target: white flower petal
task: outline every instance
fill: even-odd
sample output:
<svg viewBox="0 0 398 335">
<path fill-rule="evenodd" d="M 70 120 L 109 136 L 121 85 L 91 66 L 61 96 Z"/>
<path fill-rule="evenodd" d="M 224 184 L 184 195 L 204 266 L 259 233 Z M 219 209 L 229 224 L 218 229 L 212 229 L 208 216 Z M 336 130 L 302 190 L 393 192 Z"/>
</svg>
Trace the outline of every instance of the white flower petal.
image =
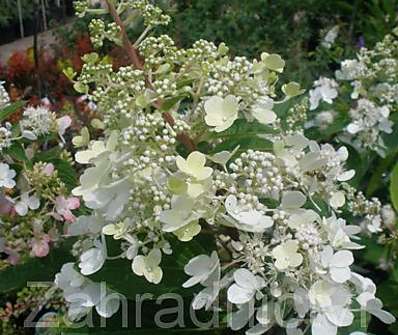
<svg viewBox="0 0 398 335">
<path fill-rule="evenodd" d="M 337 327 L 329 321 L 328 320 L 325 315 L 321 314 L 318 314 L 312 323 L 312 335 L 336 335 L 337 333 Z"/>
<path fill-rule="evenodd" d="M 302 192 L 298 191 L 286 191 L 288 192 L 284 192 L 282 197 L 281 204 L 282 208 L 289 209 L 296 209 L 301 207 L 305 204 L 306 200 L 306 197 Z"/>
<path fill-rule="evenodd" d="M 241 287 L 236 284 L 232 284 L 229 288 L 227 292 L 228 299 L 231 303 L 238 304 L 243 304 L 249 302 L 254 297 L 255 291 L 249 290 Z"/>
</svg>

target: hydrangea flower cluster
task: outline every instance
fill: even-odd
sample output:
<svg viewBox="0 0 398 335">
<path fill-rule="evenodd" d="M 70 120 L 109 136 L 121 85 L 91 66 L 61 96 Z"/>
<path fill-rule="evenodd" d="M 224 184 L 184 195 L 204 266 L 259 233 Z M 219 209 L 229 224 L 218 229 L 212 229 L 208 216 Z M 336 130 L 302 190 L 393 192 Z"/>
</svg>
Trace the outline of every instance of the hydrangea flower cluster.
<svg viewBox="0 0 398 335">
<path fill-rule="evenodd" d="M 230 58 L 226 45 L 200 41 L 188 49 L 178 49 L 168 36 L 142 38 L 133 45 L 123 37 L 125 48 L 132 52 L 131 65 L 116 70 L 97 54 L 86 55 L 84 68 L 74 84 L 96 104 L 104 126 L 103 137 L 82 143 L 83 133 L 77 141 L 81 150 L 75 154 L 76 161 L 85 167 L 79 186 L 73 189 L 73 195 L 81 198 L 92 213 L 77 218 L 68 228 L 67 234 L 81 238 L 74 246 L 77 264 L 65 264 L 56 280 L 71 308 L 70 314 L 80 316 L 94 306 L 100 315 L 109 317 L 117 311 L 117 302 L 103 305 L 102 300 L 109 292 L 99 292 L 98 284 L 85 277 L 101 273 L 101 269 L 116 258 L 124 258 L 126 269 L 154 284 L 160 284 L 168 268 L 162 268 L 164 258 L 171 258 L 183 250 L 174 248 L 176 239 L 187 245 L 206 231 L 216 238 L 217 249 L 191 258 L 184 268 L 187 278 L 182 287 L 202 286 L 192 302 L 193 308 L 211 310 L 217 307 L 218 299 L 225 299 L 234 306 L 228 317 L 230 327 L 235 330 L 243 328 L 252 320 L 253 325 L 246 334 L 262 334 L 280 323 L 277 307 L 283 302 L 290 312 L 285 325 L 287 334 L 302 334 L 311 326 L 313 335 L 336 335 L 339 327 L 348 327 L 354 322 L 354 312 L 361 311 L 374 315 L 387 324 L 394 322 L 394 316 L 383 310 L 373 282 L 353 270 L 354 251 L 362 248 L 359 239 L 360 227 L 345 221 L 342 214 L 352 203 L 352 193 L 346 183 L 355 176 L 355 171 L 345 167 L 349 152 L 343 145 L 338 148 L 307 139 L 302 132 L 294 130 L 294 118 L 284 127 L 274 107 L 304 92 L 295 81 L 281 86 L 278 81 L 285 64 L 279 55 L 263 53 L 259 59 L 251 61 L 243 57 Z M 319 81 L 310 102 L 313 106 L 324 100 L 330 103 L 337 95 L 336 82 L 325 78 Z M 118 23 L 122 36 L 124 28 L 121 19 L 125 2 L 106 1 L 110 13 Z M 254 131 L 249 142 L 235 140 L 248 135 L 240 132 L 238 124 Z M 108 244 L 111 239 L 120 249 L 119 256 L 108 256 Z M 143 1 L 143 18 L 159 12 Z M 73 300 L 74 293 L 88 291 L 89 301 Z M 85 11 L 90 11 L 86 2 Z"/>
<path fill-rule="evenodd" d="M 386 35 L 383 41 L 377 43 L 373 49 L 362 48 L 358 53 L 356 59 L 349 59 L 342 62 L 341 67 L 335 74 L 335 79 L 321 78 L 314 83 L 314 89 L 310 91 L 311 110 L 318 109 L 320 100 L 330 104 L 338 97 L 338 90 L 341 95 L 334 106 L 328 106 L 328 109 L 337 108 L 343 103 L 345 98 L 350 102 L 348 120 L 341 135 L 341 139 L 353 146 L 359 151 L 371 150 L 376 152 L 383 157 L 386 153 L 385 142 L 383 138 L 393 132 L 392 114 L 396 112 L 398 99 L 397 70 L 398 48 L 397 29 L 390 34 Z M 315 115 L 313 120 L 307 125 L 324 127 L 332 123 L 336 115 L 334 111 L 323 110 L 322 112 Z M 349 96 L 345 97 L 348 91 Z"/>
<path fill-rule="evenodd" d="M 1 158 L 0 163 L 0 252 L 8 256 L 1 261 L 1 267 L 17 263 L 30 256 L 43 257 L 48 254 L 51 245 L 60 241 L 63 233 L 63 222 L 74 222 L 75 217 L 72 211 L 80 207 L 79 198 L 71 197 L 64 179 L 60 161 L 64 159 L 63 168 L 69 165 L 70 156 L 57 145 L 63 145 L 56 140 L 50 141 L 52 137 L 57 139 L 57 132 L 61 138 L 72 121 L 69 116 L 58 118 L 45 105 L 36 107 L 30 106 L 24 109 L 21 122 L 17 125 L 6 123 L 0 130 L 2 135 L 0 145 Z M 56 146 L 49 151 L 53 155 L 45 155 L 41 152 L 42 148 L 49 150 L 54 141 Z"/>
</svg>

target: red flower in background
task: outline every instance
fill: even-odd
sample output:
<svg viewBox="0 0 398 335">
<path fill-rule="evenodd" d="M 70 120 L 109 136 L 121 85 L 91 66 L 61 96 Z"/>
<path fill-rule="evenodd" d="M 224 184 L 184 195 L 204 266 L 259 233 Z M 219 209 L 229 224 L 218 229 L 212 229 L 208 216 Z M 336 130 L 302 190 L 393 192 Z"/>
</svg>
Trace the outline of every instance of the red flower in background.
<svg viewBox="0 0 398 335">
<path fill-rule="evenodd" d="M 18 51 L 11 55 L 7 63 L 7 70 L 6 72 L 8 81 L 13 82 L 24 79 L 24 77 L 31 76 L 34 70 L 34 63 L 32 58 L 28 56 L 27 52 Z"/>
</svg>

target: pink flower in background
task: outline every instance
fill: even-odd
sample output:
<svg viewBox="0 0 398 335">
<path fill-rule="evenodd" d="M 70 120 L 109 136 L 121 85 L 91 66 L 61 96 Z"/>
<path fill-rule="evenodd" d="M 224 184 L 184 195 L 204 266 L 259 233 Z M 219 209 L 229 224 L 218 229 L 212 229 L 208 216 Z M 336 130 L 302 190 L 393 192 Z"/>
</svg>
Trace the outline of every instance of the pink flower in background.
<svg viewBox="0 0 398 335">
<path fill-rule="evenodd" d="M 15 265 L 19 263 L 20 258 L 19 253 L 15 250 L 10 249 L 12 248 L 5 248 L 4 252 L 8 255 L 7 261 L 12 265 Z"/>
<path fill-rule="evenodd" d="M 0 215 L 9 215 L 12 213 L 13 209 L 13 203 L 6 197 L 0 194 Z"/>
<path fill-rule="evenodd" d="M 49 164 L 46 164 L 43 168 L 42 172 L 47 176 L 51 176 L 53 173 L 55 169 L 54 165 L 51 163 L 47 163 Z"/>
<path fill-rule="evenodd" d="M 75 197 L 72 197 L 66 198 L 63 196 L 58 196 L 56 199 L 55 209 L 56 213 L 53 213 L 53 215 L 56 219 L 61 221 L 64 220 L 68 222 L 74 222 L 76 218 L 71 211 L 80 207 L 80 202 L 79 198 Z"/>
<path fill-rule="evenodd" d="M 64 116 L 58 119 L 57 118 L 58 132 L 58 133 L 63 142 L 65 142 L 63 136 L 65 133 L 66 129 L 70 127 L 72 123 L 72 119 L 68 116 Z"/>
<path fill-rule="evenodd" d="M 10 248 L 11 247 L 6 246 L 6 241 L 4 240 L 6 239 L 0 238 L 0 252 L 5 253 L 8 257 L 7 256 L 7 261 L 12 265 L 16 265 L 19 261 L 20 257 L 17 251 Z"/>
<path fill-rule="evenodd" d="M 32 252 L 34 256 L 39 257 L 44 257 L 48 255 L 50 248 L 49 243 L 51 239 L 50 238 L 47 234 L 46 234 L 42 236 L 41 239 L 36 238 L 32 240 Z"/>
</svg>

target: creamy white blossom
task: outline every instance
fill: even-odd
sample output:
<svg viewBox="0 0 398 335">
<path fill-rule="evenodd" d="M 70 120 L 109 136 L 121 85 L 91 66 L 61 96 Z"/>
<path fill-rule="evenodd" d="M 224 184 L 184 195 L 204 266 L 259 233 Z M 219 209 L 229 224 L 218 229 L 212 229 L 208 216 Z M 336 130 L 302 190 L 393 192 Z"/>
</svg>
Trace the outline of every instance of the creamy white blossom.
<svg viewBox="0 0 398 335">
<path fill-rule="evenodd" d="M 10 169 L 9 165 L 4 163 L 0 163 L 0 187 L 11 188 L 13 188 L 16 184 L 16 183 L 13 178 L 15 178 L 16 174 L 15 170 L 11 169 Z"/>
<path fill-rule="evenodd" d="M 317 109 L 321 101 L 331 104 L 336 97 L 337 99 L 338 93 L 337 89 L 338 85 L 335 80 L 324 77 L 320 77 L 319 79 L 314 82 L 314 89 L 309 91 L 310 99 L 310 110 L 314 110 Z"/>
</svg>

